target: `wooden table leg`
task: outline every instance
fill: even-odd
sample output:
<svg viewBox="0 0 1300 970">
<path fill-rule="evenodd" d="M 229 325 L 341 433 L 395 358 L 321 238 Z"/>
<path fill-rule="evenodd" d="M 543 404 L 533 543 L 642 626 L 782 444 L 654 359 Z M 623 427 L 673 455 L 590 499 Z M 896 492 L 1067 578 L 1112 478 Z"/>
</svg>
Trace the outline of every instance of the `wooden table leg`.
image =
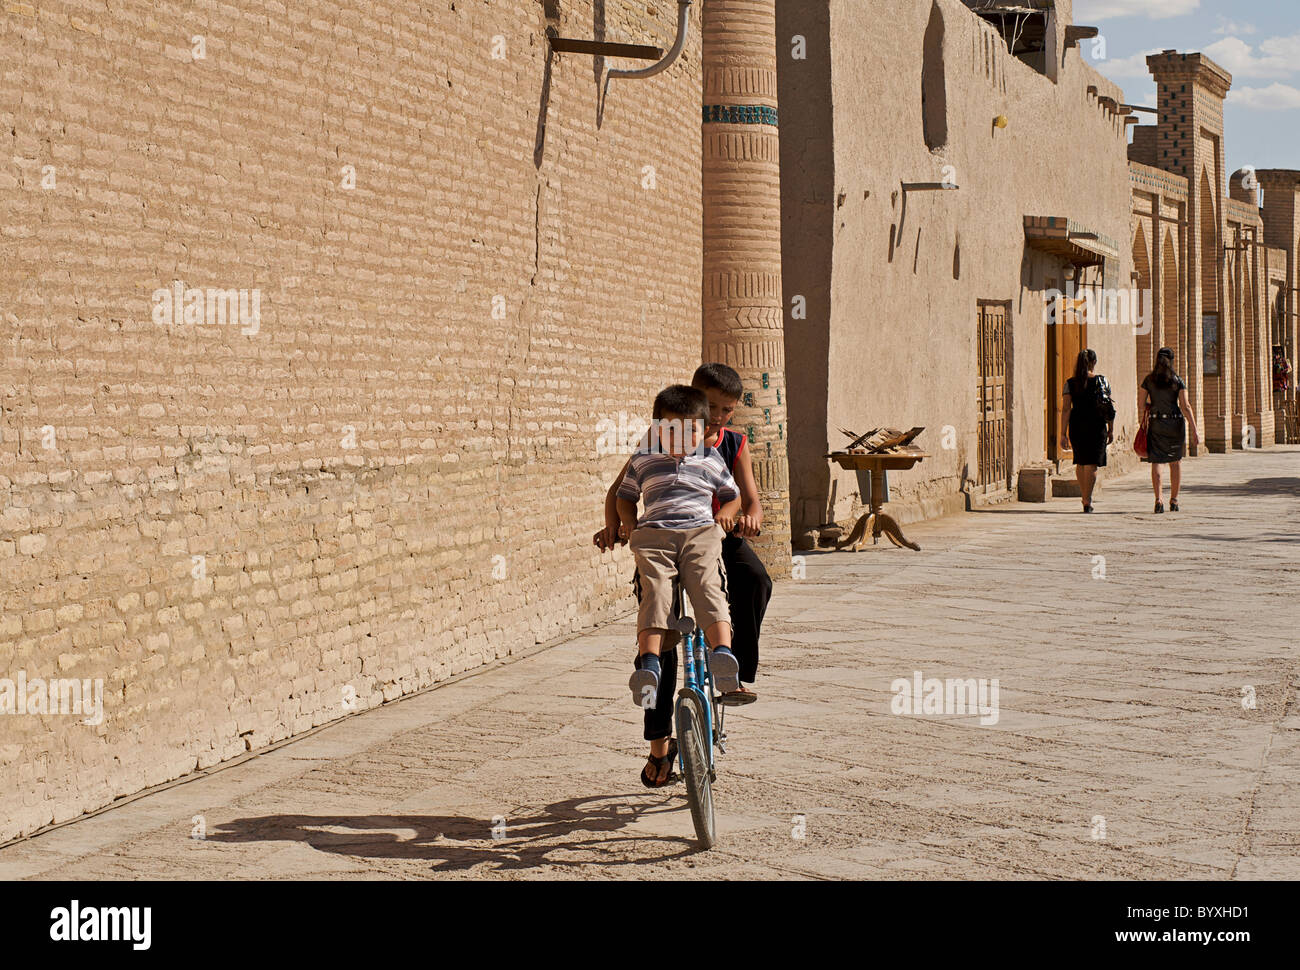
<svg viewBox="0 0 1300 970">
<path fill-rule="evenodd" d="M 909 548 L 915 551 L 920 551 L 920 545 L 906 539 L 896 521 L 889 515 L 879 512 L 876 517 L 877 521 L 877 529 L 882 528 L 887 536 L 896 546 Z"/>
<path fill-rule="evenodd" d="M 860 517 L 847 537 L 836 545 L 836 551 L 841 550 L 847 547 L 851 547 L 850 551 L 859 551 L 859 546 L 864 542 L 869 530 L 875 530 L 874 517 L 876 513 L 868 512 Z"/>
<path fill-rule="evenodd" d="M 870 511 L 862 515 L 855 524 L 848 536 L 836 545 L 836 551 L 848 548 L 854 552 L 859 551 L 869 534 L 873 544 L 877 544 L 882 533 L 897 547 L 906 547 L 918 552 L 921 546 L 906 539 L 896 521 L 890 516 L 880 511 L 883 503 L 885 474 L 883 470 L 872 470 L 872 491 L 870 503 Z"/>
</svg>

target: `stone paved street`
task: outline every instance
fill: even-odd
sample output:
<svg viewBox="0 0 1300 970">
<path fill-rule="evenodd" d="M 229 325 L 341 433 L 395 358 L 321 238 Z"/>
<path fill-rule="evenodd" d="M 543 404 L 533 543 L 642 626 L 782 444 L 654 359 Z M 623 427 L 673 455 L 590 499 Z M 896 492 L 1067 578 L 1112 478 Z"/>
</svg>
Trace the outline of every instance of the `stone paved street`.
<svg viewBox="0 0 1300 970">
<path fill-rule="evenodd" d="M 862 553 L 809 553 L 806 578 L 779 583 L 765 631 L 758 703 L 728 717 L 731 744 L 715 786 L 721 844 L 712 852 L 696 852 L 682 785 L 651 793 L 640 786 L 640 718 L 625 689 L 633 639 L 631 618 L 340 723 L 276 750 L 0 851 L 3 878 L 883 878 L 1300 878 L 1300 725 L 1296 605 L 1300 562 L 1300 447 L 1190 460 L 1182 513 L 1153 517 L 1146 471 L 1102 484 L 1094 516 L 1082 516 L 1074 498 L 994 509 L 906 527 L 921 553 L 880 545 Z M 996 725 L 971 715 L 909 717 L 891 713 L 891 683 L 918 670 L 928 677 L 998 678 L 1000 707 Z M 206 840 L 191 839 L 195 816 L 204 816 Z M 794 838 L 795 816 L 804 816 L 804 838 Z"/>
</svg>

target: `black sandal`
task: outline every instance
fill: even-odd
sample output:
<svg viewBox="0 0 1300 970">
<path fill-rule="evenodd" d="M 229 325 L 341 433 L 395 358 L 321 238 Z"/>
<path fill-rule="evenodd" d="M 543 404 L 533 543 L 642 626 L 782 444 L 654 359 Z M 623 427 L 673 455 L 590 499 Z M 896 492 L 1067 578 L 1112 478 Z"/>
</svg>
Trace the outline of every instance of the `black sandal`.
<svg viewBox="0 0 1300 970">
<path fill-rule="evenodd" d="M 670 739 L 669 749 L 667 755 L 661 757 L 649 756 L 647 759 L 648 763 L 641 772 L 641 781 L 644 786 L 651 789 L 664 787 L 677 780 L 677 776 L 672 770 L 672 764 L 678 756 L 678 745 L 675 739 Z M 653 765 L 656 778 L 666 764 L 669 768 L 668 774 L 662 782 L 658 782 L 647 776 L 646 769 Z"/>
</svg>

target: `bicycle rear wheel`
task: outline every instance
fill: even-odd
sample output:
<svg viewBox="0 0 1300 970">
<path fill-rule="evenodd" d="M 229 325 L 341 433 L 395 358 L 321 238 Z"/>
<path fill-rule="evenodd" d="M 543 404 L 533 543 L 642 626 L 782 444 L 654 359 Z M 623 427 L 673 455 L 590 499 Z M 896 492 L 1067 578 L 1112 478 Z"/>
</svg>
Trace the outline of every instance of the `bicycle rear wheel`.
<svg viewBox="0 0 1300 970">
<path fill-rule="evenodd" d="M 679 697 L 676 709 L 676 725 L 680 746 L 689 805 L 696 834 L 704 849 L 712 848 L 716 841 L 716 832 L 709 760 L 710 728 L 700 701 L 694 694 L 688 692 Z"/>
</svg>

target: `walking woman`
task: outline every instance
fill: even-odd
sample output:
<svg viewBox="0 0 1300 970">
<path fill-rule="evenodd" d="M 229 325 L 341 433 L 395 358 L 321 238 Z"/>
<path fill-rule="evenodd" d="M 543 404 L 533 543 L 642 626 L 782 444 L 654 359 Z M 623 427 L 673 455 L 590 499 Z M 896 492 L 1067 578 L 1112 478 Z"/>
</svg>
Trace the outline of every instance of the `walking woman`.
<svg viewBox="0 0 1300 970">
<path fill-rule="evenodd" d="M 1155 501 L 1154 514 L 1160 514 L 1165 511 L 1162 499 L 1162 467 L 1170 464 L 1170 511 L 1179 512 L 1178 498 L 1181 482 L 1181 463 L 1187 431 L 1198 444 L 1201 440 L 1186 392 L 1186 384 L 1173 370 L 1174 352 L 1169 348 L 1160 348 L 1154 369 L 1144 380 L 1140 388 L 1147 393 L 1143 424 L 1147 432 L 1147 457 L 1142 460 L 1151 462 L 1151 474 Z"/>
<path fill-rule="evenodd" d="M 1069 379 L 1063 393 L 1061 439 L 1067 449 L 1072 448 L 1084 513 L 1093 512 L 1092 500 L 1098 469 L 1107 465 L 1107 445 L 1113 441 L 1113 423 L 1116 414 L 1109 387 L 1104 376 L 1094 374 L 1098 356 L 1092 349 L 1079 352 L 1073 377 Z"/>
</svg>

